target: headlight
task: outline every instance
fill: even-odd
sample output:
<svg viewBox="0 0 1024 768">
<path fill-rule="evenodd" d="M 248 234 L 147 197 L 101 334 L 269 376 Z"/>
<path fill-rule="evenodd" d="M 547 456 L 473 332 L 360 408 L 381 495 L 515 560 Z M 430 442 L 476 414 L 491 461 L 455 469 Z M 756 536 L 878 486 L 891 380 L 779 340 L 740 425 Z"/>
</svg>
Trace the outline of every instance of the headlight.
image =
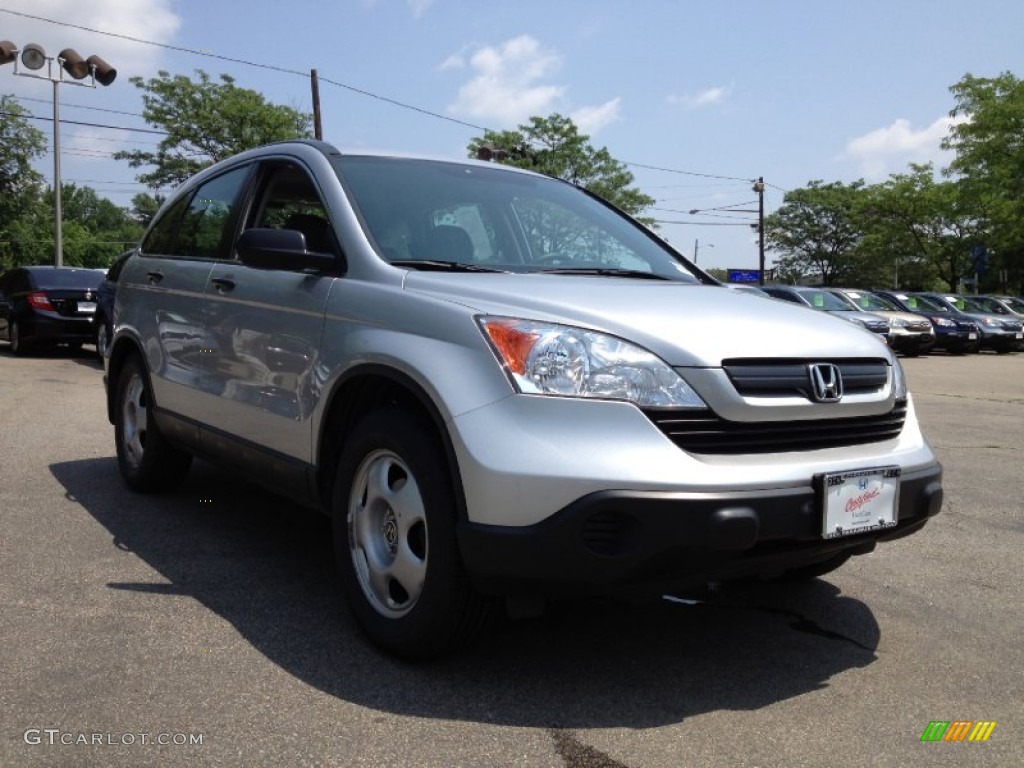
<svg viewBox="0 0 1024 768">
<path fill-rule="evenodd" d="M 907 388 L 905 376 L 901 365 L 898 359 L 894 359 L 893 364 L 893 389 L 895 398 L 898 400 L 907 398 Z"/>
<path fill-rule="evenodd" d="M 989 327 L 1001 327 L 1002 323 L 998 320 L 994 318 L 985 317 L 981 318 L 981 322 L 985 325 Z"/>
<path fill-rule="evenodd" d="M 893 318 L 891 321 L 891 326 L 895 328 L 904 328 L 908 326 L 908 321 L 902 318 Z"/>
<path fill-rule="evenodd" d="M 706 404 L 678 374 L 662 360 L 642 348 L 613 336 L 568 326 L 504 317 L 479 317 L 478 321 L 493 350 L 519 392 L 527 394 L 622 400 L 644 407 L 672 407 L 707 408 Z"/>
<path fill-rule="evenodd" d="M 934 318 L 930 318 L 932 323 L 937 326 L 948 327 L 954 326 L 957 324 L 955 322 L 946 318 L 936 317 Z"/>
</svg>

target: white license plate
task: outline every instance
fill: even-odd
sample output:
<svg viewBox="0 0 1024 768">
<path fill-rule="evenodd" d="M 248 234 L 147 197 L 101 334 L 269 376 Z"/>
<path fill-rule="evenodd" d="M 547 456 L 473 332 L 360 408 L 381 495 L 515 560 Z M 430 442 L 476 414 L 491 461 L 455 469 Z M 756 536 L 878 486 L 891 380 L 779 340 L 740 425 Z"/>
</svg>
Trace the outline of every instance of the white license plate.
<svg viewBox="0 0 1024 768">
<path fill-rule="evenodd" d="M 822 537 L 830 539 L 894 527 L 897 520 L 897 505 L 899 486 L 900 467 L 878 467 L 867 469 L 825 474 L 823 478 L 823 508 Z"/>
<path fill-rule="evenodd" d="M 968 339 L 971 340 L 976 340 L 977 338 L 977 334 L 975 333 L 969 333 L 968 335 Z"/>
<path fill-rule="evenodd" d="M 1019 340 L 1024 339 L 1024 332 L 1018 332 L 1015 334 L 1015 338 Z"/>
<path fill-rule="evenodd" d="M 77 308 L 79 312 L 84 313 L 94 313 L 96 309 L 96 302 L 91 302 L 81 301 L 77 303 Z"/>
</svg>

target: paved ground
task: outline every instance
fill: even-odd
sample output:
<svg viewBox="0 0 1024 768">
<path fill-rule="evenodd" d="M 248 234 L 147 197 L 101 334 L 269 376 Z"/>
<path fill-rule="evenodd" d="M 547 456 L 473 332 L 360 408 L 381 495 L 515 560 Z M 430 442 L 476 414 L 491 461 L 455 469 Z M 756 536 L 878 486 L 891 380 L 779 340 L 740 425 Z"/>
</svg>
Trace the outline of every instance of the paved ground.
<svg viewBox="0 0 1024 768">
<path fill-rule="evenodd" d="M 905 361 L 920 416 L 946 468 L 946 510 L 920 534 L 857 559 L 827 578 L 801 586 L 762 585 L 718 592 L 704 605 L 579 605 L 505 628 L 472 653 L 437 665 L 407 666 L 381 657 L 361 640 L 339 603 L 324 521 L 205 465 L 197 465 L 180 493 L 160 498 L 135 496 L 122 487 L 113 456 L 112 430 L 103 418 L 101 372 L 89 355 L 16 359 L 0 348 L 0 766 L 515 766 L 562 767 L 1024 765 L 1024 643 L 1021 638 L 1024 585 L 1024 356 L 930 357 Z M 932 720 L 996 720 L 988 743 L 920 743 L 921 734 Z"/>
</svg>

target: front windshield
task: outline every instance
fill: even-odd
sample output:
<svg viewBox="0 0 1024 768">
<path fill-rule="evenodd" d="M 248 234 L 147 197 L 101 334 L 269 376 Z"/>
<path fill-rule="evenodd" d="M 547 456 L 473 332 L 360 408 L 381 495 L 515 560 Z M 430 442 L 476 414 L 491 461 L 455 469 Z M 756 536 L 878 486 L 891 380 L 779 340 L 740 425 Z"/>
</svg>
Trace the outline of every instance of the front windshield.
<svg viewBox="0 0 1024 768">
<path fill-rule="evenodd" d="M 369 156 L 340 156 L 331 159 L 357 211 L 373 246 L 384 260 L 406 267 L 452 264 L 480 271 L 553 272 L 582 271 L 594 274 L 632 274 L 693 282 L 701 281 L 663 241 L 639 224 L 570 185 L 550 178 L 518 173 L 496 166 Z"/>
<path fill-rule="evenodd" d="M 997 314 L 1008 314 L 1007 309 L 998 301 L 989 297 L 976 297 L 972 300 L 977 303 L 986 312 Z"/>
<path fill-rule="evenodd" d="M 854 311 L 853 307 L 838 297 L 827 290 L 809 289 L 802 289 L 797 292 L 814 308 L 829 311 Z"/>
<path fill-rule="evenodd" d="M 951 313 L 950 308 L 943 305 L 924 296 L 907 295 L 899 297 L 909 309 L 916 311 L 920 311 L 946 313 Z"/>
<path fill-rule="evenodd" d="M 861 309 L 867 311 L 898 311 L 900 308 L 892 302 L 885 298 L 871 293 L 855 291 L 848 291 L 845 295 L 851 299 Z"/>
<path fill-rule="evenodd" d="M 991 313 L 990 310 L 986 309 L 980 302 L 973 298 L 963 297 L 956 304 L 957 307 L 963 311 L 967 312 L 982 313 Z"/>
</svg>

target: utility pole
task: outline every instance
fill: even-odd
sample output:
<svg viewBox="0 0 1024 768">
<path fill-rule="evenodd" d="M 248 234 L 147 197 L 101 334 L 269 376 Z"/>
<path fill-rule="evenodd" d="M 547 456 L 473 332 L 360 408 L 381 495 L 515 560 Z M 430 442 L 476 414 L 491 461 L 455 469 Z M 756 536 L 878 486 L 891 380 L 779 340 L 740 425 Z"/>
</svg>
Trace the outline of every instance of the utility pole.
<svg viewBox="0 0 1024 768">
<path fill-rule="evenodd" d="M 314 136 L 318 141 L 323 139 L 322 128 L 318 78 L 318 74 L 316 69 L 311 69 L 311 81 L 312 99 L 314 119 Z"/>
<path fill-rule="evenodd" d="M 764 286 L 765 262 L 764 223 L 764 191 L 765 185 L 763 179 L 763 175 L 753 184 L 753 189 L 758 195 L 758 236 L 759 258 L 759 284 Z"/>
</svg>

